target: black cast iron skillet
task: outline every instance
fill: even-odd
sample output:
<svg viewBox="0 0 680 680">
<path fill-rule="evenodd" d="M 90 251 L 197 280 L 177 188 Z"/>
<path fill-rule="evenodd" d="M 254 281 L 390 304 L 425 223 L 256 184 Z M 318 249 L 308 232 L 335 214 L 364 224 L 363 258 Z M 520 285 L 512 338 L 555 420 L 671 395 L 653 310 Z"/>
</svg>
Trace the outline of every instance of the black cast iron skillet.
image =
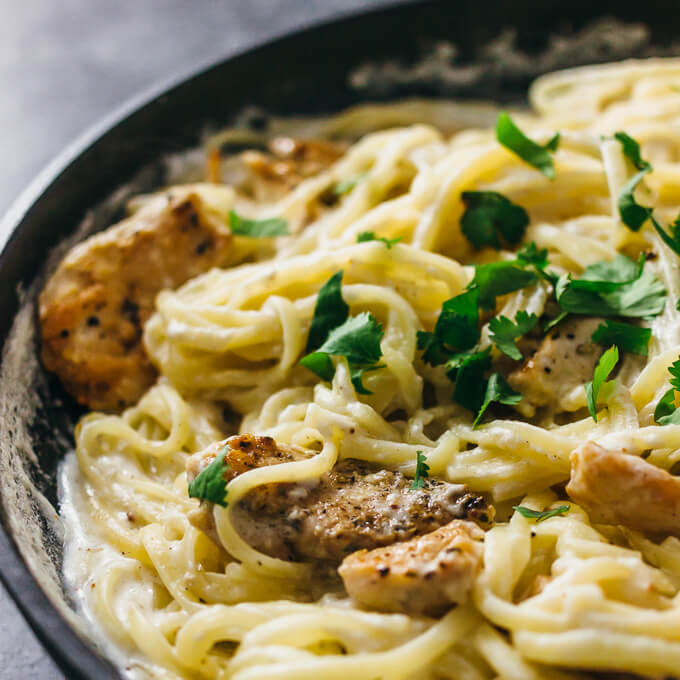
<svg viewBox="0 0 680 680">
<path fill-rule="evenodd" d="M 0 373 L 0 520 L 0 576 L 27 620 L 68 678 L 112 679 L 119 676 L 85 636 L 74 631 L 80 619 L 61 583 L 62 540 L 57 509 L 56 467 L 72 441 L 72 426 L 80 411 L 55 381 L 34 362 L 33 368 L 13 375 L 7 355 L 25 352 L 24 365 L 38 353 L 37 342 L 28 334 L 8 348 L 19 309 L 18 289 L 30 303 L 39 288 L 49 250 L 74 230 L 85 214 L 137 174 L 136 190 L 148 190 L 164 181 L 158 160 L 165 154 L 196 146 L 204 128 L 225 126 L 244 106 L 255 105 L 275 114 L 331 112 L 362 101 L 414 95 L 493 98 L 516 103 L 524 98 L 528 82 L 543 69 L 667 52 L 674 35 L 673 0 L 647 0 L 643 2 L 575 0 L 452 0 L 398 5 L 308 28 L 237 56 L 131 104 L 96 127 L 54 161 L 18 200 L 4 220 L 0 233 L 12 233 L 0 257 L 0 333 L 5 345 Z M 349 74 L 366 62 L 414 63 L 441 40 L 456 44 L 458 65 L 481 65 L 474 78 L 375 78 L 359 88 Z M 551 60 L 544 59 L 549 34 L 573 35 L 604 15 L 629 23 L 640 22 L 647 26 L 619 36 L 616 25 L 595 36 L 595 47 L 581 47 L 577 40 Z M 516 31 L 516 45 L 528 58 L 519 70 L 486 47 L 509 27 Z M 92 228 L 105 228 L 116 216 L 118 203 L 114 200 L 91 212 Z M 266 125 L 266 119 L 255 117 L 252 125 Z"/>
</svg>

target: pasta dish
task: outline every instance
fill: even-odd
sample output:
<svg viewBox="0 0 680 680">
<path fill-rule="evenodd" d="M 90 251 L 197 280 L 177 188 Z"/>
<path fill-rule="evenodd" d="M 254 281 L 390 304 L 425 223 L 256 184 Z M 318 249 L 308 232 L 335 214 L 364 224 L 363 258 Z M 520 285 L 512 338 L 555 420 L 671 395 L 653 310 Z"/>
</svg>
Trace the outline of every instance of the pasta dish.
<svg viewBox="0 0 680 680">
<path fill-rule="evenodd" d="M 272 122 L 268 130 L 220 132 L 205 143 L 205 175 L 132 199 L 125 220 L 75 246 L 54 272 L 39 300 L 43 363 L 88 411 L 76 427 L 75 450 L 62 465 L 60 484 L 66 539 L 65 574 L 103 649 L 129 677 L 255 680 L 408 680 L 560 680 L 611 677 L 680 678 L 680 60 L 649 59 L 575 69 L 543 75 L 530 87 L 531 112 L 471 103 L 414 101 L 360 107 L 318 121 Z"/>
</svg>

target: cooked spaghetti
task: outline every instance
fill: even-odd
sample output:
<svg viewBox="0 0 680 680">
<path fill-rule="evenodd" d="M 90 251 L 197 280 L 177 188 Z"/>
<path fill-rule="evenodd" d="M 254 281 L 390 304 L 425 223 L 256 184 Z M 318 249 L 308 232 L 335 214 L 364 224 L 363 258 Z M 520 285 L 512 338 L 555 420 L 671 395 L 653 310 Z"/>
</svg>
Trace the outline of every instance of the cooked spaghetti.
<svg viewBox="0 0 680 680">
<path fill-rule="evenodd" d="M 133 200 L 131 218 L 152 220 L 175 196 L 190 192 L 202 224 L 223 231 L 228 247 L 218 266 L 158 295 L 146 314 L 138 302 L 122 305 L 127 322 L 144 324 L 143 347 L 143 397 L 117 415 L 99 412 L 84 416 L 76 431 L 76 453 L 62 468 L 62 499 L 67 528 L 66 572 L 101 639 L 114 642 L 109 652 L 131 677 L 255 680 L 446 678 L 454 680 L 587 678 L 606 670 L 649 677 L 675 677 L 680 667 L 680 479 L 673 475 L 680 460 L 680 384 L 672 366 L 680 355 L 679 278 L 680 142 L 680 60 L 652 60 L 583 68 L 543 76 L 529 91 L 534 113 L 499 114 L 486 105 L 416 102 L 359 108 L 320 122 L 278 123 L 283 133 L 324 137 L 299 154 L 291 137 L 276 139 L 271 150 L 228 156 L 219 151 L 240 135 L 255 147 L 263 140 L 231 131 L 208 140 L 208 183 L 175 188 Z M 333 540 L 295 536 L 291 555 L 267 547 L 258 520 L 291 488 L 290 515 L 312 495 L 342 491 L 391 474 L 395 509 L 444 489 L 486 508 L 481 515 L 449 516 L 430 527 L 346 549 L 338 578 Z M 452 520 L 470 534 L 454 536 L 454 566 L 457 590 L 447 605 L 435 578 L 382 586 L 356 580 L 376 563 L 385 575 L 407 539 L 413 564 Z M 42 333 L 55 370 L 74 360 L 66 386 L 80 385 L 89 363 L 63 350 L 76 334 L 57 327 L 45 300 Z M 232 456 L 237 433 L 276 447 L 280 462 L 236 470 Z M 100 342 L 109 327 L 88 310 L 88 343 Z M 409 592 L 404 602 L 389 597 L 391 586 Z M 88 404 L 95 392 L 72 390 Z M 140 264 L 156 267 L 152 249 Z M 64 288 L 71 300 L 81 282 Z M 300 526 L 288 518 L 281 533 Z M 261 491 L 265 501 L 246 503 Z"/>
</svg>

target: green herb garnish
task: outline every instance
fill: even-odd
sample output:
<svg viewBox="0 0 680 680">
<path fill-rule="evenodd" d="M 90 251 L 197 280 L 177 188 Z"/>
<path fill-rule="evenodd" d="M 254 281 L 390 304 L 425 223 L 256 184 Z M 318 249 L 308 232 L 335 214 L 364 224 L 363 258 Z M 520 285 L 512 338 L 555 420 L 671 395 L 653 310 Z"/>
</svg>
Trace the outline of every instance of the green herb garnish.
<svg viewBox="0 0 680 680">
<path fill-rule="evenodd" d="M 299 362 L 324 380 L 331 381 L 335 371 L 331 358 L 333 356 L 343 357 L 347 360 L 353 380 L 357 380 L 362 390 L 361 379 L 363 372 L 356 369 L 378 369 L 374 365 L 382 355 L 380 344 L 383 336 L 383 331 L 382 327 L 371 314 L 365 312 L 356 316 L 348 318 L 344 323 L 330 331 L 324 343 L 315 351 L 303 357 Z"/>
<path fill-rule="evenodd" d="M 395 244 L 401 241 L 404 237 L 399 237 L 391 239 L 384 237 L 378 237 L 373 231 L 361 232 L 363 233 L 358 234 L 357 239 L 357 243 L 367 242 L 372 241 L 380 241 L 384 243 L 387 249 L 391 249 Z"/>
<path fill-rule="evenodd" d="M 500 193 L 489 191 L 467 191 L 462 193 L 461 197 L 466 209 L 460 221 L 462 232 L 477 250 L 485 246 L 491 246 L 497 249 L 501 248 L 502 242 L 511 245 L 515 245 L 520 242 L 529 223 L 529 217 L 526 211 L 520 206 L 513 203 Z"/>
<path fill-rule="evenodd" d="M 331 330 L 344 323 L 349 315 L 349 307 L 342 296 L 341 289 L 343 271 L 341 270 L 335 274 L 320 288 L 315 306 L 314 313 L 309 332 L 306 348 L 307 353 L 312 352 L 323 344 Z"/>
<path fill-rule="evenodd" d="M 535 519 L 537 523 L 559 515 L 565 514 L 570 510 L 570 506 L 566 505 L 562 505 L 550 510 L 542 511 L 537 511 L 524 506 L 513 506 L 513 509 L 520 513 L 524 517 L 530 519 Z"/>
<path fill-rule="evenodd" d="M 638 204 L 634 196 L 635 191 L 642 178 L 652 170 L 652 166 L 646 161 L 641 158 L 640 147 L 638 142 L 624 132 L 616 132 L 613 137 L 621 144 L 623 153 L 638 171 L 625 184 L 618 197 L 618 209 L 622 222 L 633 231 L 638 231 L 644 223 L 652 214 L 652 208 Z"/>
<path fill-rule="evenodd" d="M 424 352 L 422 360 L 434 366 L 445 363 L 452 353 L 463 351 L 471 348 L 478 342 L 480 335 L 478 324 L 479 317 L 478 306 L 478 291 L 473 289 L 459 295 L 444 302 L 433 332 L 417 331 L 418 348 Z"/>
<path fill-rule="evenodd" d="M 211 463 L 198 474 L 188 486 L 188 493 L 189 497 L 210 501 L 223 507 L 227 506 L 226 498 L 227 494 L 226 487 L 227 483 L 224 478 L 224 474 L 230 466 L 224 461 L 229 448 L 226 444 Z"/>
<path fill-rule="evenodd" d="M 429 466 L 426 462 L 426 457 L 421 451 L 417 451 L 416 471 L 413 481 L 409 489 L 412 490 L 417 490 L 425 487 L 425 480 L 429 475 Z"/>
<path fill-rule="evenodd" d="M 678 215 L 673 223 L 669 225 L 668 230 L 661 225 L 651 214 L 650 218 L 655 229 L 667 246 L 677 254 L 680 255 L 680 215 Z"/>
<path fill-rule="evenodd" d="M 622 254 L 611 262 L 600 262 L 587 267 L 580 279 L 572 279 L 571 275 L 564 275 L 557 281 L 555 293 L 557 301 L 564 312 L 585 315 L 600 316 L 649 317 L 662 313 L 665 304 L 666 292 L 662 282 L 651 272 L 643 269 L 645 259 L 641 258 L 637 264 Z"/>
<path fill-rule="evenodd" d="M 520 337 L 531 331 L 538 322 L 538 317 L 534 314 L 530 314 L 523 310 L 519 310 L 516 315 L 514 322 L 505 316 L 495 317 L 489 321 L 490 339 L 502 352 L 511 358 L 517 360 L 522 359 L 522 355 L 515 342 L 515 339 Z"/>
<path fill-rule="evenodd" d="M 662 397 L 658 403 L 654 413 L 654 419 L 659 425 L 680 424 L 680 408 L 676 408 L 675 403 L 675 392 L 680 390 L 680 358 L 669 367 L 668 371 L 671 376 L 670 383 L 671 387 Z"/>
<path fill-rule="evenodd" d="M 288 227 L 288 223 L 286 219 L 278 217 L 263 219 L 250 219 L 241 216 L 231 209 L 230 214 L 230 227 L 233 234 L 255 238 L 268 238 L 289 235 Z"/>
<path fill-rule="evenodd" d="M 540 145 L 527 137 L 514 123 L 507 113 L 500 113 L 497 120 L 496 129 L 496 137 L 501 144 L 521 158 L 526 163 L 536 168 L 551 180 L 555 178 L 555 172 L 553 160 L 551 153 L 556 151 L 559 143 L 560 136 L 557 132 L 546 144 Z"/>
<path fill-rule="evenodd" d="M 509 405 L 514 405 L 520 402 L 522 398 L 521 394 L 513 390 L 498 373 L 493 373 L 490 377 L 487 384 L 483 402 L 473 423 L 473 430 L 478 424 L 489 405 L 493 402 Z"/>
<path fill-rule="evenodd" d="M 496 297 L 510 293 L 536 283 L 537 279 L 536 274 L 523 268 L 514 260 L 477 265 L 475 269 L 475 276 L 467 288 L 478 290 L 478 303 L 482 309 L 490 310 L 495 308 L 496 302 Z"/>
<path fill-rule="evenodd" d="M 454 384 L 453 400 L 474 413 L 478 412 L 484 402 L 487 386 L 487 380 L 484 375 L 491 368 L 491 348 L 487 346 L 486 350 L 465 352 L 453 356 L 446 363 L 447 376 Z"/>
<path fill-rule="evenodd" d="M 619 358 L 619 349 L 613 344 L 600 358 L 594 370 L 593 380 L 585 384 L 585 389 L 589 413 L 596 423 L 597 421 L 597 414 L 596 410 L 597 398 L 600 390 L 617 363 Z"/>
<path fill-rule="evenodd" d="M 621 350 L 637 354 L 644 356 L 648 356 L 648 345 L 652 334 L 651 329 L 647 328 L 634 326 L 630 324 L 607 320 L 604 324 L 600 324 L 592 336 L 592 341 L 604 346 L 616 345 Z"/>
</svg>

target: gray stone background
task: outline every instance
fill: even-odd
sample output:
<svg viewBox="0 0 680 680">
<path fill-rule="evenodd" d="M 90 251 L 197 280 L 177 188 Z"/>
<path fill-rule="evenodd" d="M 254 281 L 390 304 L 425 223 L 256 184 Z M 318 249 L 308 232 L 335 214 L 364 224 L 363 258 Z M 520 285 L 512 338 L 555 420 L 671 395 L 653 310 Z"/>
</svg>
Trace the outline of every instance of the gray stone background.
<svg viewBox="0 0 680 680">
<path fill-rule="evenodd" d="M 15 197 L 54 155 L 93 123 L 132 96 L 154 84 L 240 50 L 267 37 L 311 22 L 368 6 L 388 4 L 389 0 L 1 0 L 3 15 L 0 28 L 0 214 L 5 212 Z M 0 680 L 27 678 L 34 680 L 55 680 L 63 677 L 39 645 L 8 596 L 0 586 Z"/>
</svg>

